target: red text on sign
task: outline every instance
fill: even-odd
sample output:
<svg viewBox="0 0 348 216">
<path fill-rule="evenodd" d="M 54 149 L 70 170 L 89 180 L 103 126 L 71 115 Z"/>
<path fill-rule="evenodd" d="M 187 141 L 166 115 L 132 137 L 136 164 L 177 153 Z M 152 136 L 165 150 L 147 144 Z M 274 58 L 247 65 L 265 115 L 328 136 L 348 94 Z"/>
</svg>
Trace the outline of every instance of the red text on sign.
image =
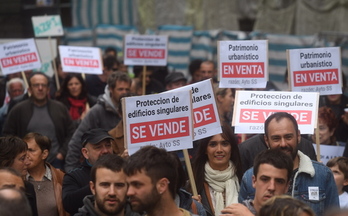
<svg viewBox="0 0 348 216">
<path fill-rule="evenodd" d="M 99 68 L 99 61 L 95 59 L 86 59 L 68 58 L 63 58 L 64 64 L 65 65 L 67 66 L 82 67 Z"/>
<path fill-rule="evenodd" d="M 233 62 L 234 63 L 230 62 L 226 63 L 222 63 L 222 77 L 225 78 L 263 78 L 265 73 L 264 70 L 264 63 L 262 62 Z"/>
<path fill-rule="evenodd" d="M 216 119 L 212 103 L 204 106 L 196 108 L 193 110 L 194 116 L 194 128 L 196 128 L 209 124 L 216 122 Z"/>
<path fill-rule="evenodd" d="M 325 70 L 305 71 L 294 71 L 294 85 L 295 87 L 304 86 L 319 85 L 338 84 L 339 82 L 339 76 L 338 69 L 325 69 Z"/>
<path fill-rule="evenodd" d="M 3 67 L 4 68 L 5 68 L 18 65 L 30 63 L 38 61 L 38 60 L 37 56 L 35 52 L 31 52 L 33 53 L 22 54 L 24 55 L 14 56 L 10 57 L 1 59 L 1 63 Z"/>
<path fill-rule="evenodd" d="M 299 125 L 309 125 L 311 124 L 312 116 L 312 111 L 306 110 L 269 110 L 249 109 L 241 109 L 240 119 L 240 123 L 264 123 L 267 118 L 272 114 L 276 112 L 285 112 L 289 113 L 294 116 L 294 117 Z"/>
<path fill-rule="evenodd" d="M 128 49 L 126 50 L 127 58 L 136 58 L 153 59 L 164 59 L 165 57 L 165 50 L 163 49 Z"/>
<path fill-rule="evenodd" d="M 138 123 L 130 124 L 130 130 L 131 142 L 132 144 L 137 143 L 160 140 L 164 139 L 168 139 L 187 136 L 190 134 L 189 127 L 189 117 L 182 117 L 180 118 L 168 119 L 156 121 Z"/>
</svg>

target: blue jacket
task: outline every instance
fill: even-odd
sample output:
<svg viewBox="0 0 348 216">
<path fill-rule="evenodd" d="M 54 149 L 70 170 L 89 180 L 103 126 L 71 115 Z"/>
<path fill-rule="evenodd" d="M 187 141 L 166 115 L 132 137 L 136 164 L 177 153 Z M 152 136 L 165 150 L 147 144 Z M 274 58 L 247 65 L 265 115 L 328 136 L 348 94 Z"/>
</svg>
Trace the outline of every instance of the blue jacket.
<svg viewBox="0 0 348 216">
<path fill-rule="evenodd" d="M 313 209 L 317 216 L 322 216 L 325 210 L 329 209 L 331 207 L 339 207 L 339 201 L 337 188 L 334 180 L 333 175 L 330 169 L 324 165 L 320 163 L 315 161 L 311 161 L 309 157 L 298 151 L 299 161 L 300 161 L 299 166 L 298 172 L 295 174 L 291 191 L 288 191 L 288 194 L 302 201 L 308 205 Z M 249 199 L 254 199 L 255 190 L 252 185 L 253 168 L 251 168 L 245 172 L 242 179 L 238 200 L 240 203 L 244 200 Z M 311 200 L 309 197 L 309 191 L 308 187 L 319 187 L 319 200 Z"/>
</svg>

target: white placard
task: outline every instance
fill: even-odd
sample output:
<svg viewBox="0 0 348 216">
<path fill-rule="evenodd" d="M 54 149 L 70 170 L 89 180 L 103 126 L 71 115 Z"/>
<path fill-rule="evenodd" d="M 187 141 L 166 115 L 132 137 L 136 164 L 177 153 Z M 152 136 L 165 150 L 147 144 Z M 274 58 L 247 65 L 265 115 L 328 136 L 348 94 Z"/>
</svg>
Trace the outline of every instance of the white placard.
<svg viewBox="0 0 348 216">
<path fill-rule="evenodd" d="M 32 17 L 32 21 L 35 37 L 39 37 L 58 36 L 63 36 L 64 34 L 63 28 L 61 20 L 60 15 L 54 15 L 50 16 L 34 16 Z"/>
<path fill-rule="evenodd" d="M 164 148 L 168 151 L 172 151 L 192 148 L 193 132 L 191 93 L 190 91 L 184 91 L 180 92 L 171 92 L 159 94 L 122 98 L 123 108 L 123 115 L 125 130 L 125 141 L 127 144 L 129 154 L 132 154 L 143 146 L 152 145 L 160 148 Z"/>
<path fill-rule="evenodd" d="M 341 94 L 342 92 L 342 80 L 340 47 L 327 47 L 325 48 L 296 49 L 287 50 L 289 69 L 290 81 L 291 85 L 291 91 L 302 92 L 318 92 L 322 95 Z"/>
<path fill-rule="evenodd" d="M 167 63 L 167 50 L 168 38 L 167 36 L 147 35 L 126 35 L 125 40 L 124 61 L 125 65 L 144 65 L 161 66 L 165 66 Z"/>
<path fill-rule="evenodd" d="M 233 120 L 231 125 L 235 126 L 235 132 L 238 133 L 255 134 L 264 133 L 264 122 L 269 116 L 275 112 L 287 112 L 293 115 L 297 121 L 300 130 L 302 134 L 312 134 L 316 126 L 318 109 L 319 93 L 315 92 L 305 93 L 275 91 L 236 91 Z"/>
<path fill-rule="evenodd" d="M 36 47 L 35 40 L 33 39 L 28 39 L 2 44 L 0 46 L 0 60 L 1 64 L 0 64 L 2 72 L 5 75 L 23 71 L 35 69 L 41 67 L 41 63 L 39 54 Z"/>
<path fill-rule="evenodd" d="M 60 57 L 63 71 L 66 72 L 82 73 L 89 74 L 103 74 L 103 65 L 101 52 L 100 48 L 92 47 L 88 47 L 66 46 L 59 46 Z"/>
<path fill-rule="evenodd" d="M 51 61 L 55 59 L 57 55 L 56 46 L 57 48 L 57 40 L 53 38 L 49 40 L 47 39 L 35 39 L 41 62 L 41 67 L 39 68 L 34 69 L 34 71 L 36 70 L 44 73 L 49 76 L 52 76 L 54 72 L 53 73 L 53 69 L 51 65 Z M 0 39 L 0 44 L 12 42 L 17 41 L 21 41 L 17 39 Z M 50 45 L 54 49 L 50 50 Z"/>
<path fill-rule="evenodd" d="M 219 61 L 218 68 L 220 81 L 219 86 L 221 88 L 265 88 L 267 84 L 268 76 L 268 40 L 249 40 L 245 41 L 218 41 L 218 55 Z"/>
<path fill-rule="evenodd" d="M 341 157 L 343 154 L 345 148 L 344 146 L 340 146 L 324 145 L 320 145 L 320 161 L 325 165 L 331 159 L 337 157 Z M 313 146 L 316 152 L 316 144 L 313 144 Z"/>
<path fill-rule="evenodd" d="M 198 140 L 207 137 L 222 133 L 221 125 L 218 111 L 217 109 L 215 97 L 212 85 L 212 79 L 208 79 L 203 81 L 195 83 L 182 87 L 172 90 L 167 92 L 189 91 L 190 89 L 192 92 L 193 118 L 194 122 L 194 140 Z"/>
</svg>

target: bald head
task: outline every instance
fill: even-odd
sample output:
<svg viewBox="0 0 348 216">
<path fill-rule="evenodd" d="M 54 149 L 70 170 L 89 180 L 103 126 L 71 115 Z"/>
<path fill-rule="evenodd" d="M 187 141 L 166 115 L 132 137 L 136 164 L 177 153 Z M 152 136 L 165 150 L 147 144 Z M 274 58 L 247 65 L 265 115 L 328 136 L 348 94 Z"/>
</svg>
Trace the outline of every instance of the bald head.
<svg viewBox="0 0 348 216">
<path fill-rule="evenodd" d="M 25 189 L 24 182 L 20 174 L 14 170 L 9 168 L 7 169 L 0 169 L 0 189 L 10 188 L 14 188 L 18 190 L 24 191 Z"/>
<path fill-rule="evenodd" d="M 24 193 L 14 188 L 2 188 L 4 189 L 0 189 L 0 215 L 5 216 L 15 215 L 18 216 L 31 216 L 32 214 L 30 206 L 28 201 Z"/>
</svg>

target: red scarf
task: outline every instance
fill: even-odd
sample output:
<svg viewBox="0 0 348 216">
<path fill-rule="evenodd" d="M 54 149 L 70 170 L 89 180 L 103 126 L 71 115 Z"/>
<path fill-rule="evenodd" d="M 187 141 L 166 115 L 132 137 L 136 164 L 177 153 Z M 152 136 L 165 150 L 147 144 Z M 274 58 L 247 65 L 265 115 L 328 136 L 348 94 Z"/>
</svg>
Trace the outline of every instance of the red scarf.
<svg viewBox="0 0 348 216">
<path fill-rule="evenodd" d="M 81 114 L 85 111 L 86 107 L 86 99 L 76 99 L 69 97 L 68 98 L 70 104 L 70 108 L 69 113 L 73 120 L 76 120 L 80 118 Z"/>
</svg>

